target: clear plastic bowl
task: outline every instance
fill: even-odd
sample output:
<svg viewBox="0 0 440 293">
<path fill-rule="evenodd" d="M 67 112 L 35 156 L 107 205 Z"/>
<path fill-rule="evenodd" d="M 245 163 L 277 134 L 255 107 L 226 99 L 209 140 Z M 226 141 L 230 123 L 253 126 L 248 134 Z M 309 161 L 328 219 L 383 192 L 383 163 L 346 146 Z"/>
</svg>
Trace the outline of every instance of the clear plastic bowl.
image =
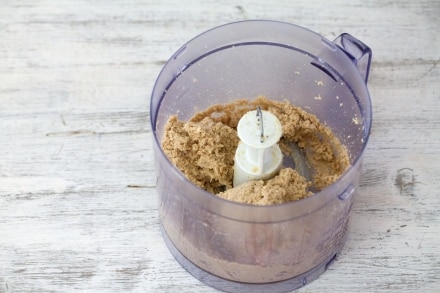
<svg viewBox="0 0 440 293">
<path fill-rule="evenodd" d="M 344 244 L 355 191 L 358 185 L 364 151 L 369 137 L 372 116 L 370 97 L 366 86 L 371 58 L 371 50 L 361 42 L 350 35 L 344 33 L 332 42 L 307 29 L 283 22 L 254 20 L 232 23 L 212 29 L 194 38 L 179 49 L 165 65 L 158 77 L 151 98 L 151 122 L 154 135 L 153 143 L 157 178 L 157 190 L 160 200 L 159 212 L 164 238 L 169 248 L 181 265 L 197 278 L 211 286 L 227 292 L 284 292 L 303 286 L 320 275 L 337 256 Z M 191 183 L 168 159 L 161 148 L 164 126 L 169 117 L 176 114 L 183 120 L 187 120 L 197 112 L 215 104 L 231 102 L 237 99 L 253 99 L 260 95 L 279 101 L 287 100 L 313 114 L 331 128 L 348 150 L 352 165 L 334 184 L 307 198 L 298 201 L 268 206 L 253 206 L 225 200 L 203 190 Z"/>
</svg>

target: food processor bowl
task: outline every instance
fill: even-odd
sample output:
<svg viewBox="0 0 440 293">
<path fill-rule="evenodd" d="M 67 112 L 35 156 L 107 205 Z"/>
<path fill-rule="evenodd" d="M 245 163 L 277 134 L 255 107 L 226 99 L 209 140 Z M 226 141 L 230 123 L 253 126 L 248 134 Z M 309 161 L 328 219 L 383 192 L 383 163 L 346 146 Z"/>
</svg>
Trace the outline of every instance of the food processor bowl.
<svg viewBox="0 0 440 293">
<path fill-rule="evenodd" d="M 180 48 L 165 65 L 158 77 L 151 96 L 151 122 L 154 135 L 153 143 L 159 200 L 159 215 L 164 238 L 170 250 L 180 264 L 198 279 L 211 286 L 227 292 L 284 292 L 304 286 L 324 272 L 341 250 L 344 244 L 354 195 L 357 190 L 364 151 L 369 137 L 372 119 L 371 101 L 366 84 L 371 60 L 371 49 L 349 34 L 343 34 L 332 42 L 309 30 L 289 23 L 265 20 L 254 20 L 231 23 L 210 30 L 194 38 Z M 196 113 L 213 105 L 228 103 L 238 99 L 252 100 L 261 95 L 273 100 L 287 101 L 318 117 L 322 123 L 328 126 L 345 146 L 350 157 L 350 166 L 336 182 L 307 198 L 282 204 L 263 206 L 250 205 L 225 200 L 194 185 L 168 159 L 161 147 L 165 124 L 171 115 L 178 115 L 180 120 L 188 120 Z"/>
</svg>

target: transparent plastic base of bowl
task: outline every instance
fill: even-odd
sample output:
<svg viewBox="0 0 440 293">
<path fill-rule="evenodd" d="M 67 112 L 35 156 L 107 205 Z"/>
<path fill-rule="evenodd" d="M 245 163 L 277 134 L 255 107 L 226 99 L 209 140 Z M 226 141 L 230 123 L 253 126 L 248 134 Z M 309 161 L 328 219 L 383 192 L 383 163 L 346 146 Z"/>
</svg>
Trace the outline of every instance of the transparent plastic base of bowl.
<svg viewBox="0 0 440 293">
<path fill-rule="evenodd" d="M 180 252 L 169 238 L 161 223 L 160 226 L 164 240 L 169 250 L 180 265 L 193 276 L 197 279 L 209 286 L 224 292 L 233 293 L 265 293 L 269 292 L 276 293 L 285 293 L 300 288 L 317 279 L 320 275 L 326 271 L 331 264 L 335 261 L 342 250 L 346 240 L 346 233 L 343 240 L 338 248 L 336 253 L 325 260 L 323 262 L 307 272 L 287 280 L 277 282 L 258 284 L 234 282 L 211 274 L 200 268 L 189 260 Z"/>
</svg>

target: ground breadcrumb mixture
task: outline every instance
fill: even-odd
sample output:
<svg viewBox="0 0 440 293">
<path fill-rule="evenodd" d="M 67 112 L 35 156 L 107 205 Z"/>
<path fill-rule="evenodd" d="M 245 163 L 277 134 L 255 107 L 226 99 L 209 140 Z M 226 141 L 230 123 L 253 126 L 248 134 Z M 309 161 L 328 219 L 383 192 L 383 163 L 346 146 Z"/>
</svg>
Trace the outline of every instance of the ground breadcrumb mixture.
<svg viewBox="0 0 440 293">
<path fill-rule="evenodd" d="M 312 194 L 310 187 L 319 191 L 335 182 L 339 177 L 349 166 L 349 157 L 345 148 L 329 128 L 320 122 L 317 117 L 289 103 L 270 100 L 261 96 L 252 101 L 239 100 L 226 104 L 218 104 L 198 113 L 187 122 L 180 121 L 176 116 L 171 116 L 165 127 L 165 133 L 162 142 L 162 149 L 168 157 L 185 175 L 192 182 L 207 191 L 229 200 L 256 205 L 265 205 L 276 204 L 301 199 Z M 250 181 L 234 188 L 232 187 L 233 177 L 234 155 L 239 142 L 236 127 L 241 117 L 250 110 L 254 110 L 258 106 L 274 114 L 280 120 L 283 130 L 283 135 L 280 142 L 284 155 L 289 155 L 285 146 L 287 142 L 293 142 L 303 149 L 308 163 L 312 172 L 312 178 L 310 182 L 296 171 L 290 168 L 283 168 L 278 175 L 271 179 Z"/>
<path fill-rule="evenodd" d="M 311 193 L 307 191 L 309 184 L 306 179 L 293 169 L 289 168 L 283 168 L 278 175 L 271 179 L 267 180 L 256 180 L 247 182 L 219 194 L 222 197 L 226 199 L 249 204 L 267 205 L 274 204 L 278 204 L 303 198 L 311 194 Z"/>
</svg>

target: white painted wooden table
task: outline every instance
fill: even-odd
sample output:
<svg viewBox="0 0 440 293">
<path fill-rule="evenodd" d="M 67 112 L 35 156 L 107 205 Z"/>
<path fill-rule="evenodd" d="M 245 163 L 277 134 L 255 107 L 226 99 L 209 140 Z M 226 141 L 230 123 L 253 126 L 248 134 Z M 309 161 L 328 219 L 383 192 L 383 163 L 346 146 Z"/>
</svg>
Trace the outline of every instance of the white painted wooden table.
<svg viewBox="0 0 440 293">
<path fill-rule="evenodd" d="M 20 1 L 4 0 L 0 7 L 0 292 L 217 292 L 191 276 L 175 261 L 165 245 L 159 230 L 149 115 L 149 96 L 156 77 L 165 61 L 186 41 L 209 28 L 231 21 L 258 18 L 283 20 L 306 27 L 332 40 L 342 32 L 349 32 L 369 45 L 374 53 L 369 85 L 374 107 L 373 131 L 366 155 L 360 191 L 354 206 L 347 243 L 339 259 L 321 277 L 297 292 L 440 292 L 440 1 L 379 0 L 359 1 L 187 1 L 132 0 L 128 1 L 56 0 Z"/>
</svg>

